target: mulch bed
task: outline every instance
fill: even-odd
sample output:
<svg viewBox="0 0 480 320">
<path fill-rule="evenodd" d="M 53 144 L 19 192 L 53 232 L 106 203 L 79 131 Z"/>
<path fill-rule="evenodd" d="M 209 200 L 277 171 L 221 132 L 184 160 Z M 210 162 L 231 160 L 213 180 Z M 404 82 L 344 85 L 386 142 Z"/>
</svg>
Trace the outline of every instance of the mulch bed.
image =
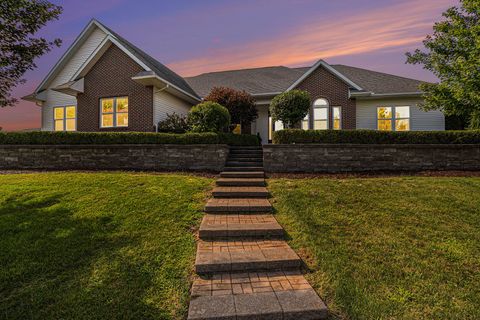
<svg viewBox="0 0 480 320">
<path fill-rule="evenodd" d="M 369 172 L 347 173 L 273 173 L 267 174 L 268 178 L 277 178 L 298 179 L 317 178 L 343 179 L 356 178 L 383 178 L 388 177 L 411 176 L 438 177 L 480 177 L 480 171 L 421 171 L 419 172 Z"/>
</svg>

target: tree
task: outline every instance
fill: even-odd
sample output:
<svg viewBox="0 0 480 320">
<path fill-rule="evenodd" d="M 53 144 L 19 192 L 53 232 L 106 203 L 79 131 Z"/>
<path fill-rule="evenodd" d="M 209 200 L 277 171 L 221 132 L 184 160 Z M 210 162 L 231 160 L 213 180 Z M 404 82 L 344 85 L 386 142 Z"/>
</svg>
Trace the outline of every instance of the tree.
<svg viewBox="0 0 480 320">
<path fill-rule="evenodd" d="M 210 101 L 218 103 L 227 108 L 231 116 L 231 124 L 241 124 L 243 128 L 248 125 L 258 117 L 257 110 L 255 104 L 255 99 L 251 95 L 244 91 L 238 91 L 230 88 L 222 87 L 214 87 L 211 91 L 209 95 L 205 97 L 204 101 Z"/>
<path fill-rule="evenodd" d="M 62 7 L 53 4 L 44 0 L 2 0 L 0 3 L 0 107 L 13 106 L 18 100 L 11 96 L 11 91 L 16 85 L 26 82 L 22 77 L 27 70 L 31 70 L 36 67 L 34 59 L 50 51 L 52 47 L 61 45 L 61 39 L 56 39 L 49 41 L 42 37 L 35 37 L 35 34 L 50 21 L 58 18 L 62 11 Z"/>
<path fill-rule="evenodd" d="M 188 123 L 190 127 L 192 132 L 222 132 L 226 130 L 230 124 L 231 118 L 229 113 L 227 109 L 223 106 L 214 102 L 208 101 L 197 105 L 193 107 L 190 111 L 188 115 Z"/>
<path fill-rule="evenodd" d="M 425 110 L 439 109 L 444 112 L 446 116 L 464 116 L 469 118 L 469 128 L 480 128 L 480 0 L 460 0 L 460 7 L 452 7 L 442 14 L 445 20 L 435 24 L 433 35 L 428 35 L 423 42 L 426 50 L 417 49 L 412 53 L 407 53 L 407 63 L 414 64 L 422 64 L 424 69 L 431 71 L 439 78 L 440 82 L 433 84 L 427 83 L 420 86 L 424 93 L 425 102 L 420 106 Z"/>
<path fill-rule="evenodd" d="M 311 101 L 310 95 L 308 92 L 299 90 L 291 90 L 293 91 L 288 91 L 276 96 L 272 101 L 270 105 L 270 112 L 273 121 L 282 121 L 286 128 L 292 128 L 302 120 L 308 113 L 310 107 Z"/>
</svg>

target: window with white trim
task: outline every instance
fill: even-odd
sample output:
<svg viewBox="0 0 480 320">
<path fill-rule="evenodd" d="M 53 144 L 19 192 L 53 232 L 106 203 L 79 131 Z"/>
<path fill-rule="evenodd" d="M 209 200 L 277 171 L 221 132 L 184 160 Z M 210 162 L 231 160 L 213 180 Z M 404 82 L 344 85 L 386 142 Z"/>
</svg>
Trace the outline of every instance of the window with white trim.
<svg viewBox="0 0 480 320">
<path fill-rule="evenodd" d="M 101 128 L 124 127 L 128 127 L 128 111 L 129 107 L 128 102 L 128 97 L 113 97 L 111 98 L 104 98 L 100 99 L 100 109 L 101 113 L 100 126 Z"/>
<path fill-rule="evenodd" d="M 313 129 L 316 130 L 327 130 L 329 127 L 328 119 L 329 115 L 329 104 L 327 100 L 325 99 L 318 99 L 314 101 L 313 110 Z"/>
<path fill-rule="evenodd" d="M 54 131 L 76 131 L 76 106 L 61 106 L 59 107 L 54 107 Z"/>
<path fill-rule="evenodd" d="M 342 129 L 341 112 L 341 107 L 335 106 L 337 107 L 332 107 L 333 117 L 333 124 L 332 129 L 335 130 L 340 130 Z"/>
<path fill-rule="evenodd" d="M 398 106 L 392 107 L 382 106 L 377 108 L 377 129 L 381 131 L 410 131 L 410 106 Z"/>
<path fill-rule="evenodd" d="M 309 115 L 307 114 L 304 118 L 301 123 L 301 128 L 304 130 L 309 130 Z"/>
</svg>

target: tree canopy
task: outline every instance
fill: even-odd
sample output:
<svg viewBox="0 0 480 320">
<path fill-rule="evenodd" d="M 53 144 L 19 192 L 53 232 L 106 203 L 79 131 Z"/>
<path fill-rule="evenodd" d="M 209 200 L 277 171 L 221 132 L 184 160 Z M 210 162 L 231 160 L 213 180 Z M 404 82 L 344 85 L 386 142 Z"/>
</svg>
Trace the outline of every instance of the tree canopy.
<svg viewBox="0 0 480 320">
<path fill-rule="evenodd" d="M 225 87 L 214 87 L 209 94 L 204 100 L 215 102 L 227 108 L 231 116 L 231 123 L 234 124 L 248 125 L 258 117 L 257 111 L 255 105 L 255 99 L 248 93 L 244 91 L 240 91 Z"/>
<path fill-rule="evenodd" d="M 310 107 L 311 101 L 310 95 L 308 92 L 299 90 L 291 90 L 278 95 L 272 100 L 270 107 L 270 113 L 272 117 L 273 121 L 282 121 L 284 125 L 288 128 L 292 128 L 302 120 L 308 113 Z"/>
<path fill-rule="evenodd" d="M 439 78 L 440 82 L 434 84 L 428 83 L 420 85 L 424 93 L 425 102 L 421 107 L 426 110 L 440 109 L 448 116 L 468 117 L 470 129 L 480 128 L 480 0 L 460 0 L 460 6 L 450 8 L 443 14 L 444 20 L 436 23 L 433 28 L 433 35 L 428 35 L 423 42 L 425 50 L 418 49 L 411 53 L 407 53 L 407 63 L 423 65 L 424 69 L 431 71 Z"/>
<path fill-rule="evenodd" d="M 34 69 L 36 66 L 33 60 L 49 51 L 52 47 L 61 45 L 61 39 L 56 39 L 49 41 L 42 37 L 35 37 L 38 31 L 50 21 L 58 18 L 62 11 L 62 7 L 43 0 L 2 0 L 0 3 L 0 107 L 13 106 L 18 100 L 11 96 L 11 91 L 16 85 L 26 82 L 22 78 L 26 71 Z"/>
</svg>

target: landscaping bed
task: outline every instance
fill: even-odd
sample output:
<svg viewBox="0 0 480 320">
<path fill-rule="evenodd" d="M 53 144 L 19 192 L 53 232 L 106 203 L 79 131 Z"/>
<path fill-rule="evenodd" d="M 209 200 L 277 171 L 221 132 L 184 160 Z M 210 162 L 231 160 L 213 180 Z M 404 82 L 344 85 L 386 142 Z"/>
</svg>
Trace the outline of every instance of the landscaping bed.
<svg viewBox="0 0 480 320">
<path fill-rule="evenodd" d="M 213 179 L 197 176 L 175 174 L 113 173 L 78 173 L 43 173 L 0 175 L 0 276 L 0 318 L 13 319 L 182 319 L 186 316 L 195 252 L 195 231 L 202 216 L 202 209 Z"/>
<path fill-rule="evenodd" d="M 294 179 L 270 179 L 269 183 L 277 218 L 291 236 L 291 244 L 307 262 L 311 272 L 306 277 L 326 301 L 335 318 L 364 319 L 475 319 L 480 318 L 478 282 L 480 283 L 480 178 L 476 177 L 404 177 L 330 179 L 326 178 Z"/>
</svg>

